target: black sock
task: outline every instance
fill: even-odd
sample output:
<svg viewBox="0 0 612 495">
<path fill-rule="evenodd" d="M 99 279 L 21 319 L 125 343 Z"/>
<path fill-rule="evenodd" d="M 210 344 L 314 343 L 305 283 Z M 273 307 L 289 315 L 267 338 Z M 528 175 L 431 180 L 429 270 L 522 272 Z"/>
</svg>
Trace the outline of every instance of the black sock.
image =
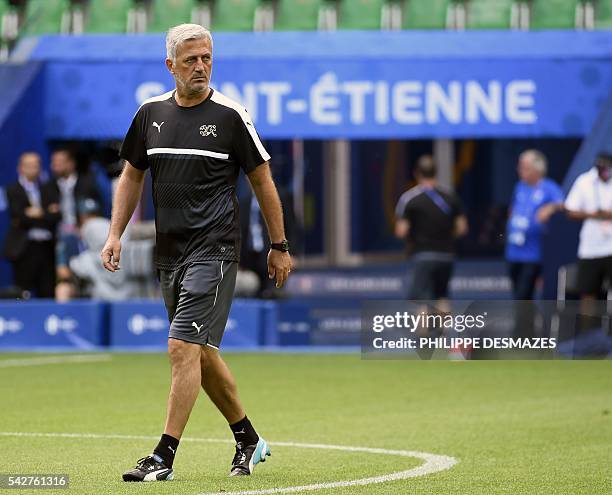
<svg viewBox="0 0 612 495">
<path fill-rule="evenodd" d="M 163 434 L 158 444 L 153 453 L 162 458 L 163 462 L 168 468 L 172 467 L 177 448 L 179 444 L 179 440 L 169 435 Z"/>
<path fill-rule="evenodd" d="M 251 445 L 256 444 L 259 440 L 259 438 L 249 419 L 245 416 L 243 419 L 238 422 L 231 425 L 230 426 L 235 438 L 236 443 L 241 443 L 244 445 Z"/>
</svg>

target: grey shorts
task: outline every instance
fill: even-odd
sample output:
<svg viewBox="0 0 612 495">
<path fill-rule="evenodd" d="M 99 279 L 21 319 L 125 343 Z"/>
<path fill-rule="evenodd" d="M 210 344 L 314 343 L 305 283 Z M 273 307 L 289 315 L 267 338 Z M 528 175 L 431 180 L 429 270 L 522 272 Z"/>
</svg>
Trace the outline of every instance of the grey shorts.
<svg viewBox="0 0 612 495">
<path fill-rule="evenodd" d="M 221 343 L 232 302 L 237 272 L 238 263 L 230 261 L 207 261 L 187 264 L 173 271 L 165 270 L 160 271 L 160 282 L 162 294 L 170 322 L 169 337 L 202 345 L 208 345 L 218 349 Z"/>
</svg>

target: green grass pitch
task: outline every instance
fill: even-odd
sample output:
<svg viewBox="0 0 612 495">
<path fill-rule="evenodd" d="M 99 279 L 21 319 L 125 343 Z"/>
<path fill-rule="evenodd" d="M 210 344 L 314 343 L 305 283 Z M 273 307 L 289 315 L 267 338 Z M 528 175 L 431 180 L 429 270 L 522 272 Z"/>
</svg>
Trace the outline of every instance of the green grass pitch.
<svg viewBox="0 0 612 495">
<path fill-rule="evenodd" d="M 612 494 L 612 361 L 506 361 L 488 362 L 362 361 L 358 355 L 304 354 L 228 354 L 224 356 L 236 375 L 243 402 L 256 428 L 272 445 L 272 456 L 249 478 L 227 478 L 233 451 L 230 430 L 202 392 L 184 435 L 192 439 L 227 439 L 227 443 L 185 439 L 180 445 L 175 464 L 175 481 L 162 483 L 130 484 L 121 482 L 121 473 L 151 451 L 162 429 L 170 375 L 167 357 L 161 354 L 112 354 L 106 362 L 5 367 L 1 361 L 37 357 L 32 355 L 0 354 L 0 432 L 36 432 L 151 436 L 151 439 L 35 437 L 0 434 L 0 473 L 69 473 L 70 489 L 42 493 L 93 494 L 194 494 L 271 489 L 384 475 L 416 467 L 422 460 L 394 455 L 274 446 L 274 442 L 314 443 L 418 451 L 455 457 L 459 463 L 445 471 L 409 479 L 308 493 L 369 494 Z M 40 490 L 10 490 L 13 494 L 40 493 Z"/>
</svg>

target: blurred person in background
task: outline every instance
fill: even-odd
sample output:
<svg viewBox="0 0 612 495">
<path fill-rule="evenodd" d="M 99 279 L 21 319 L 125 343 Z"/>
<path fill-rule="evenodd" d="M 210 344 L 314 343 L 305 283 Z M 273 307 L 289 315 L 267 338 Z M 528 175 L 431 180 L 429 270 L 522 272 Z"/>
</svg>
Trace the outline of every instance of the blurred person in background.
<svg viewBox="0 0 612 495">
<path fill-rule="evenodd" d="M 51 169 L 53 177 L 51 183 L 60 199 L 61 221 L 58 234 L 57 257 L 57 276 L 60 281 L 69 281 L 71 276 L 68 265 L 71 258 L 79 253 L 79 238 L 77 205 L 80 201 L 90 198 L 101 204 L 101 197 L 94 178 L 91 174 L 77 172 L 76 156 L 68 149 L 60 148 L 54 151 L 51 156 Z"/>
<path fill-rule="evenodd" d="M 10 226 L 5 241 L 4 254 L 13 264 L 14 284 L 23 290 L 32 291 L 37 297 L 53 298 L 55 288 L 55 230 L 61 218 L 58 195 L 50 183 L 40 184 L 41 162 L 40 156 L 32 151 L 21 154 L 17 168 L 18 181 L 6 189 L 10 215 Z"/>
<path fill-rule="evenodd" d="M 578 252 L 578 276 L 577 285 L 582 298 L 586 300 L 594 300 L 600 297 L 606 283 L 612 285 L 612 153 L 600 153 L 597 157 L 594 165 L 591 169 L 577 177 L 565 201 L 565 208 L 570 219 L 583 221 L 580 233 Z"/>
<path fill-rule="evenodd" d="M 110 229 L 110 220 L 102 216 L 101 206 L 94 198 L 87 198 L 79 201 L 78 206 L 80 234 L 84 250 L 70 259 L 69 266 L 72 272 L 80 281 L 85 283 L 85 294 L 95 299 L 111 301 L 127 300 L 138 296 L 138 286 L 135 280 L 131 277 L 127 266 L 131 261 L 129 256 L 123 258 L 124 269 L 115 274 L 105 270 L 100 261 L 99 254 L 105 243 Z M 129 233 L 123 239 L 125 243 L 129 243 Z M 153 267 L 151 263 L 151 272 Z"/>
<path fill-rule="evenodd" d="M 455 255 L 455 240 L 468 232 L 468 225 L 461 201 L 457 195 L 440 187 L 437 181 L 437 166 L 430 154 L 418 158 L 414 175 L 418 184 L 401 195 L 396 207 L 395 235 L 399 238 L 407 241 L 409 253 L 413 261 L 413 275 L 408 294 L 409 299 L 420 300 L 439 300 L 448 298 L 448 285 L 452 272 Z"/>
<path fill-rule="evenodd" d="M 544 154 L 537 150 L 527 150 L 519 156 L 517 171 L 519 177 L 519 181 L 514 188 L 507 226 L 507 240 L 505 252 L 505 257 L 508 263 L 510 276 L 512 283 L 514 300 L 533 300 L 535 287 L 542 270 L 542 242 L 546 229 L 546 225 L 553 214 L 563 210 L 563 193 L 560 187 L 553 181 L 546 177 L 547 171 L 547 160 Z"/>
</svg>

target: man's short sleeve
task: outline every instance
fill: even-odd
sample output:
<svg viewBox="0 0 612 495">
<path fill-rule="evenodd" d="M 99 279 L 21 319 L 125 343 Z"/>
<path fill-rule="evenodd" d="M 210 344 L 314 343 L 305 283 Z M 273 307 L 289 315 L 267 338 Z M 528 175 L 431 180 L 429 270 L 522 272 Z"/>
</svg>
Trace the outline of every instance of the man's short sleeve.
<svg viewBox="0 0 612 495">
<path fill-rule="evenodd" d="M 414 200 L 417 195 L 411 194 L 407 199 L 404 205 L 402 218 L 409 221 L 412 221 L 416 212 L 417 208 Z"/>
<path fill-rule="evenodd" d="M 399 199 L 396 205 L 395 210 L 396 219 L 408 219 L 409 210 L 409 206 L 412 200 L 416 195 L 416 189 L 412 188 L 402 194 Z"/>
<path fill-rule="evenodd" d="M 395 210 L 395 215 L 397 220 L 404 218 L 405 209 L 407 201 L 404 198 L 404 193 L 399 199 L 396 205 Z"/>
<path fill-rule="evenodd" d="M 264 147 L 256 131 L 252 121 L 246 110 L 238 113 L 235 124 L 232 147 L 233 152 L 236 160 L 245 173 L 250 173 L 258 166 L 269 160 L 270 156 Z"/>
<path fill-rule="evenodd" d="M 585 191 L 584 184 L 584 176 L 579 176 L 575 181 L 571 188 L 565 201 L 565 209 L 572 211 L 586 211 L 586 203 L 584 195 Z"/>
<path fill-rule="evenodd" d="M 144 170 L 148 169 L 149 165 L 146 152 L 145 131 L 145 114 L 144 107 L 141 107 L 136 114 L 126 135 L 123 142 L 119 153 L 120 157 L 126 160 L 137 169 Z"/>
</svg>

